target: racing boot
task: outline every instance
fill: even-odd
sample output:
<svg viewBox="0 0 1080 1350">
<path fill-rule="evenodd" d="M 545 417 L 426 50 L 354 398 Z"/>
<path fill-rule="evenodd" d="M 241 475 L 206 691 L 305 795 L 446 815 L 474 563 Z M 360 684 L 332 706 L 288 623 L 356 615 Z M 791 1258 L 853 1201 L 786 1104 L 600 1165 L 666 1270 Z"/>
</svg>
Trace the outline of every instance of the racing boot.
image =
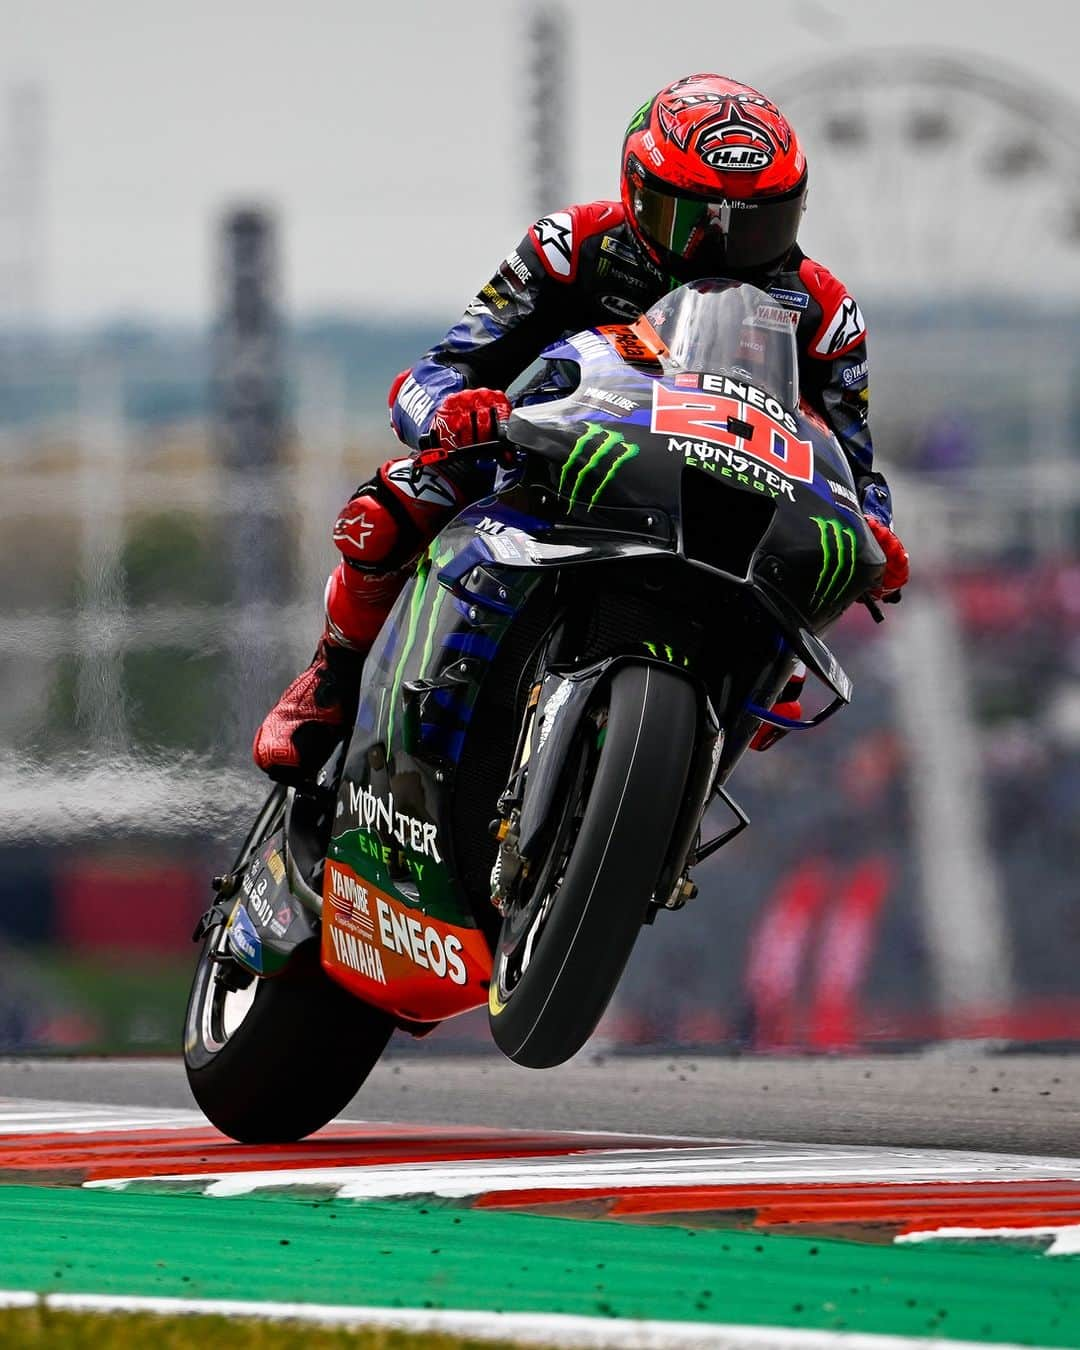
<svg viewBox="0 0 1080 1350">
<path fill-rule="evenodd" d="M 342 557 L 328 581 L 325 596 L 325 630 L 310 666 L 289 685 L 256 733 L 252 752 L 257 766 L 274 779 L 292 784 L 312 781 L 341 737 L 348 733 L 355 719 L 364 660 L 423 549 L 465 498 L 462 489 L 451 477 L 403 456 L 385 462 L 373 479 L 359 488 L 340 511 L 331 536 Z"/>
<path fill-rule="evenodd" d="M 325 598 L 326 625 L 311 664 L 287 688 L 256 733 L 252 751 L 257 766 L 275 780 L 295 785 L 312 781 L 340 738 L 349 732 L 355 720 L 364 661 L 406 579 L 407 570 L 363 570 L 344 558 L 328 579 Z"/>
<path fill-rule="evenodd" d="M 274 780 L 294 785 L 312 781 L 343 735 L 350 729 L 355 718 L 363 663 L 366 652 L 339 646 L 325 634 L 319 642 L 312 662 L 287 688 L 259 727 L 254 740 L 253 753 L 256 764 Z"/>
</svg>

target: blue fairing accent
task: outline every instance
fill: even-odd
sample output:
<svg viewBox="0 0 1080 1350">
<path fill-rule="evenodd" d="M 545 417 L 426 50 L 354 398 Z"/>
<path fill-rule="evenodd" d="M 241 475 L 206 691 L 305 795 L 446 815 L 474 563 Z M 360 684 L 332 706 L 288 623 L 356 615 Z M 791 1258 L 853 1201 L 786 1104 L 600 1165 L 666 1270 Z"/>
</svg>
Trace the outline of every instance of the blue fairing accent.
<svg viewBox="0 0 1080 1350">
<path fill-rule="evenodd" d="M 819 496 L 830 506 L 856 514 L 853 507 L 839 498 L 835 497 L 824 475 L 819 471 L 815 471 L 814 479 L 809 485 L 814 493 Z"/>
<path fill-rule="evenodd" d="M 434 753 L 443 755 L 452 762 L 456 763 L 460 758 L 464 743 L 465 730 L 452 731 L 436 724 L 424 723 L 421 726 L 421 734 L 425 747 Z"/>
<path fill-rule="evenodd" d="M 446 689 L 436 689 L 433 693 L 434 701 L 441 707 L 449 711 L 456 712 L 459 721 L 465 725 L 469 722 L 473 714 L 474 708 L 462 702 L 460 695 L 456 690 Z"/>
<path fill-rule="evenodd" d="M 516 527 L 529 533 L 544 531 L 550 529 L 549 522 L 516 510 L 493 497 L 485 497 L 465 507 L 458 518 L 461 523 L 477 524 L 486 517 L 490 517 L 505 525 Z"/>
<path fill-rule="evenodd" d="M 400 636 L 400 629 L 397 620 L 393 618 L 384 629 L 379 638 L 382 645 L 382 659 L 384 663 L 384 669 L 389 669 L 393 662 L 397 649 Z"/>
<path fill-rule="evenodd" d="M 242 962 L 258 974 L 263 970 L 262 944 L 258 934 L 243 905 L 236 909 L 228 931 L 229 945 Z"/>
<path fill-rule="evenodd" d="M 493 659 L 498 650 L 499 645 L 497 641 L 483 634 L 477 633 L 463 633 L 459 632 L 449 634 L 444 644 L 445 648 L 458 651 L 465 655 L 475 655 L 489 661 Z"/>
<path fill-rule="evenodd" d="M 747 702 L 745 706 L 745 712 L 757 717 L 763 722 L 787 730 L 795 730 L 812 729 L 812 725 L 809 721 L 798 719 L 793 719 L 777 713 L 773 710 L 765 708 L 752 702 Z"/>
</svg>

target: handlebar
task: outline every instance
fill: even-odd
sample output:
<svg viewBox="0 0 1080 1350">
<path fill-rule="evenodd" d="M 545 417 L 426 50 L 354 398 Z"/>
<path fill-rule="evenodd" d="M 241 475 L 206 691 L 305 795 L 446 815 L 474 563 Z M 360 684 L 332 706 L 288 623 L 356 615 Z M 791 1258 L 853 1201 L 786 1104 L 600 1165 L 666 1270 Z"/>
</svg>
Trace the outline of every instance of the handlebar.
<svg viewBox="0 0 1080 1350">
<path fill-rule="evenodd" d="M 498 420 L 497 425 L 497 436 L 491 440 L 457 448 L 441 448 L 438 431 L 429 431 L 419 438 L 417 447 L 418 456 L 431 455 L 431 459 L 424 462 L 436 462 L 447 457 L 451 454 L 484 450 L 491 446 L 504 444 L 507 436 L 508 420 Z M 433 454 L 437 450 L 439 454 Z"/>
<path fill-rule="evenodd" d="M 427 432 L 419 438 L 416 454 L 413 459 L 411 473 L 414 482 L 421 468 L 442 462 L 451 457 L 490 455 L 495 450 L 506 456 L 508 446 L 507 433 L 508 421 L 500 420 L 497 425 L 498 431 L 496 438 L 462 447 L 444 447 L 440 445 L 438 432 Z"/>
</svg>

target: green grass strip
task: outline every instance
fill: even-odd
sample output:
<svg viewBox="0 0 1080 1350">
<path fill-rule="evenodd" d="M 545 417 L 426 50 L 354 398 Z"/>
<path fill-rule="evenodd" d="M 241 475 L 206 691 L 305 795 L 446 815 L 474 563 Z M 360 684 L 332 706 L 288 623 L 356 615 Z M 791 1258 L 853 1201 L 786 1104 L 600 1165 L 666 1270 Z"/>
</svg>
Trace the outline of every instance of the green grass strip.
<svg viewBox="0 0 1080 1350">
<path fill-rule="evenodd" d="M 284 1193 L 225 1199 L 180 1193 L 118 1192 L 11 1187 L 0 1189 L 0 1287 L 33 1290 L 529 1312 L 731 1323 L 1080 1347 L 1080 1260 L 990 1245 L 932 1249 L 710 1229 L 690 1229 L 463 1209 L 440 1202 L 345 1202 Z"/>
<path fill-rule="evenodd" d="M 426 1333 L 420 1334 L 383 1329 L 363 1330 L 337 1329 L 218 1317 L 82 1313 L 38 1308 L 0 1311 L 0 1346 L 20 1347 L 24 1350 L 142 1350 L 151 1345 L 157 1350 L 299 1350 L 520 1350 L 511 1343 Z"/>
</svg>

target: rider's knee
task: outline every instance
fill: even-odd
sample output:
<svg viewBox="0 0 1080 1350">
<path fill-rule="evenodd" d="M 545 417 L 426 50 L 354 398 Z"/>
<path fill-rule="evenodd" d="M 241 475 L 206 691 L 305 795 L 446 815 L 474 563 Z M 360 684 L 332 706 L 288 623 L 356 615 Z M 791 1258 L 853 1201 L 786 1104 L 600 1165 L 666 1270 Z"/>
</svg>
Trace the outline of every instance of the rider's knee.
<svg viewBox="0 0 1080 1350">
<path fill-rule="evenodd" d="M 365 648 L 373 642 L 407 578 L 405 571 L 391 571 L 361 570 L 344 559 L 333 571 L 328 579 L 324 597 L 327 632 L 336 645 L 352 648 Z"/>
<path fill-rule="evenodd" d="M 362 571 L 395 571 L 405 566 L 422 551 L 449 517 L 459 508 L 463 495 L 449 477 L 428 466 L 419 466 L 408 456 L 385 462 L 371 481 L 362 485 L 344 506 L 335 523 L 332 535 L 334 543 L 351 566 Z"/>
</svg>

